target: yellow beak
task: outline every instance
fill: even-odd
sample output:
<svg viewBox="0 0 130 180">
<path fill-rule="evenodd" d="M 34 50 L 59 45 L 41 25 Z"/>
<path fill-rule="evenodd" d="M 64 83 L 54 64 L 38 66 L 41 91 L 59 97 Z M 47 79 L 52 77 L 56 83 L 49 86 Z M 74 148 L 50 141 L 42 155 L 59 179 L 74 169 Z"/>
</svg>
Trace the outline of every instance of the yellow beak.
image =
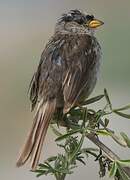
<svg viewBox="0 0 130 180">
<path fill-rule="evenodd" d="M 91 20 L 88 24 L 88 27 L 92 28 L 96 28 L 104 24 L 105 23 L 97 19 L 95 19 Z"/>
</svg>

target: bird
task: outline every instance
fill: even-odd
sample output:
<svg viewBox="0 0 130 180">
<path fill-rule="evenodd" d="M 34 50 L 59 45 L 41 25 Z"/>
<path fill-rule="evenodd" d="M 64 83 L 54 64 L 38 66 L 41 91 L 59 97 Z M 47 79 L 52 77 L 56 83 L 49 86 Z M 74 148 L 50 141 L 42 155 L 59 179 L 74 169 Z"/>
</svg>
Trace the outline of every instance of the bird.
<svg viewBox="0 0 130 180">
<path fill-rule="evenodd" d="M 59 109 L 62 109 L 63 114 L 68 113 L 71 108 L 84 101 L 92 92 L 95 86 L 97 81 L 100 68 L 102 54 L 101 47 L 95 35 L 95 30 L 99 27 L 105 23 L 100 20 L 95 18 L 94 15 L 89 14 L 81 10 L 75 9 L 62 14 L 56 23 L 54 33 L 50 39 L 42 52 L 39 64 L 34 74 L 30 83 L 29 90 L 29 97 L 31 102 L 31 106 L 32 112 L 35 108 L 35 113 L 34 118 L 31 129 L 28 135 L 24 145 L 20 153 L 16 163 L 17 167 L 24 165 L 30 159 L 30 167 L 32 171 L 36 170 L 38 165 L 41 153 L 47 130 L 55 112 Z"/>
</svg>

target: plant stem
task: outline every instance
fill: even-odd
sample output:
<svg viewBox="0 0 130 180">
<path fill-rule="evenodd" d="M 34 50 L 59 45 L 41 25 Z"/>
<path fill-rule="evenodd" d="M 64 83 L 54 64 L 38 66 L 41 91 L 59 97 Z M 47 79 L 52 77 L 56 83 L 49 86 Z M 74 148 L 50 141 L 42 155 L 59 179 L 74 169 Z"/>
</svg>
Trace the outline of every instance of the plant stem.
<svg viewBox="0 0 130 180">
<path fill-rule="evenodd" d="M 86 134 L 86 137 L 96 145 L 106 154 L 108 158 L 112 161 L 120 160 L 120 158 L 111 150 L 98 139 L 96 138 L 94 134 Z"/>
<path fill-rule="evenodd" d="M 121 159 L 111 150 L 98 139 L 96 138 L 94 134 L 86 134 L 86 137 L 96 145 L 107 155 L 108 159 L 112 160 L 110 161 L 116 161 Z M 128 167 L 123 167 L 124 170 L 129 177 L 130 177 L 130 168 Z M 123 180 L 120 176 L 120 179 L 118 180 Z M 116 177 L 115 180 L 117 179 Z"/>
<path fill-rule="evenodd" d="M 61 176 L 61 180 L 65 180 L 66 174 L 64 174 Z"/>
<path fill-rule="evenodd" d="M 111 161 L 120 160 L 120 158 L 111 150 L 98 139 L 94 136 L 96 135 L 92 133 L 90 134 L 86 134 L 86 137 L 101 149 L 107 156 Z M 72 124 L 69 124 L 69 127 L 73 129 L 74 128 L 70 125 Z"/>
<path fill-rule="evenodd" d="M 66 174 L 63 174 L 59 176 L 55 176 L 56 178 L 56 180 L 65 180 Z"/>
</svg>

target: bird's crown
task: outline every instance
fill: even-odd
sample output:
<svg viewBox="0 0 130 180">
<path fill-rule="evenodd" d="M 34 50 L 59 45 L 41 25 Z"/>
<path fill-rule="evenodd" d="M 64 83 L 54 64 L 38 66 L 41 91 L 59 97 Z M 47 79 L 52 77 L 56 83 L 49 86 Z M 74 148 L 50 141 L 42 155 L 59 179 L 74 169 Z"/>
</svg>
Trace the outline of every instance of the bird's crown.
<svg viewBox="0 0 130 180">
<path fill-rule="evenodd" d="M 62 16 L 59 21 L 63 21 L 67 22 L 74 21 L 80 24 L 86 23 L 86 22 L 94 19 L 94 16 L 92 15 L 87 14 L 81 11 L 82 10 L 74 9 L 76 10 L 71 10 L 67 13 L 62 14 Z"/>
</svg>

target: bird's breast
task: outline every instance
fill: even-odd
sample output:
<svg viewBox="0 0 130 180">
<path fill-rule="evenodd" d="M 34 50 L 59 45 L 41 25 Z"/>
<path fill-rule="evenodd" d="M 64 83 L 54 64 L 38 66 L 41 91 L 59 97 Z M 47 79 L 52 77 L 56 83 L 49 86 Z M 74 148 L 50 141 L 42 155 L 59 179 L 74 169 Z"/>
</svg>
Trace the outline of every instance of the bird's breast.
<svg viewBox="0 0 130 180">
<path fill-rule="evenodd" d="M 101 60 L 101 49 L 99 44 L 95 38 L 92 41 L 91 47 L 87 49 L 86 48 L 85 54 L 86 58 L 84 64 L 86 63 L 86 73 L 84 75 L 86 79 L 86 82 L 83 90 L 80 96 L 79 100 L 82 101 L 88 97 L 92 92 L 96 84 L 97 80 L 99 76 Z"/>
</svg>

